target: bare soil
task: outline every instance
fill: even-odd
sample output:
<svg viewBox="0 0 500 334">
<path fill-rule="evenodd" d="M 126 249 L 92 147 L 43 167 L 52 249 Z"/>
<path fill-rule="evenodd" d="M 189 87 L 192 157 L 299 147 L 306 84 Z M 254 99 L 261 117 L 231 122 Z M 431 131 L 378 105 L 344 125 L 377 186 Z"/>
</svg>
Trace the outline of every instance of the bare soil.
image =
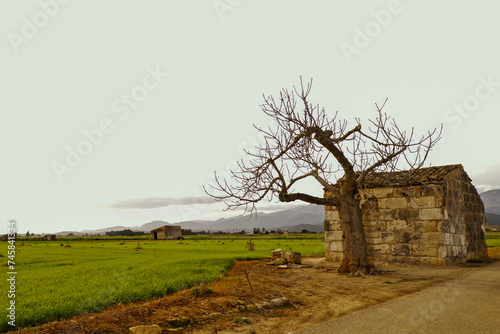
<svg viewBox="0 0 500 334">
<path fill-rule="evenodd" d="M 223 278 L 204 287 L 183 290 L 177 293 L 154 300 L 125 305 L 117 305 L 99 313 L 81 315 L 67 320 L 54 322 L 37 327 L 16 331 L 18 333 L 130 333 L 129 328 L 135 326 L 157 324 L 162 328 L 162 333 L 291 333 L 295 330 L 348 314 L 355 311 L 420 291 L 477 269 L 479 265 L 450 266 L 446 267 L 428 267 L 401 265 L 386 265 L 382 270 L 382 275 L 362 277 L 350 277 L 336 273 L 338 263 L 326 262 L 324 258 L 311 257 L 303 259 L 303 266 L 296 265 L 286 269 L 270 265 L 265 261 L 247 261 L 235 263 Z M 500 257 L 500 247 L 489 249 L 491 256 Z M 251 286 L 248 281 L 245 272 L 247 271 Z"/>
</svg>

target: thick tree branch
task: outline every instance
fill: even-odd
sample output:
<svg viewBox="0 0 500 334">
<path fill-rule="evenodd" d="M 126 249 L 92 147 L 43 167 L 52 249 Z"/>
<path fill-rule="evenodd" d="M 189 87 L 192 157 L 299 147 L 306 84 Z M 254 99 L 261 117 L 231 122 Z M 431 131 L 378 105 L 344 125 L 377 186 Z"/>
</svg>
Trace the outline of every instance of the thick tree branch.
<svg viewBox="0 0 500 334">
<path fill-rule="evenodd" d="M 382 112 L 387 100 L 380 106 L 376 104 L 376 116 L 368 121 L 368 126 L 362 127 L 361 119 L 355 118 L 356 126 L 349 128 L 347 120 L 338 120 L 335 112 L 330 118 L 323 107 L 310 103 L 308 96 L 312 88 L 312 80 L 304 85 L 301 77 L 300 86 L 289 90 L 284 88 L 276 99 L 272 96 L 264 96 L 264 102 L 261 106 L 263 112 L 271 118 L 273 125 L 266 129 L 253 125 L 263 138 L 262 143 L 251 150 L 245 150 L 248 159 L 238 163 L 238 168 L 230 171 L 229 178 L 232 180 L 215 178 L 215 185 L 209 187 L 215 193 L 205 192 L 219 200 L 226 202 L 228 209 L 243 206 L 253 212 L 257 203 L 263 200 L 271 201 L 276 198 L 286 202 L 298 200 L 310 203 L 331 205 L 339 199 L 325 199 L 299 192 L 295 193 L 292 188 L 303 182 L 311 176 L 325 189 L 335 194 L 339 198 L 343 196 L 355 196 L 368 174 L 380 171 L 393 171 L 398 169 L 403 162 L 411 168 L 418 168 L 422 166 L 429 152 L 439 139 L 441 132 L 436 129 L 417 139 L 413 128 L 407 131 L 401 130 L 393 118 Z"/>
</svg>

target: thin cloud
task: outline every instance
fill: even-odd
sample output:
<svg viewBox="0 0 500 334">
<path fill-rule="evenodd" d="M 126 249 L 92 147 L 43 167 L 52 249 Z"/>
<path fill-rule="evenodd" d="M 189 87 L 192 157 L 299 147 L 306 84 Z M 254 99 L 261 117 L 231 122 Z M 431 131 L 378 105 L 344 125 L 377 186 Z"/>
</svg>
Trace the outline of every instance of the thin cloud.
<svg viewBox="0 0 500 334">
<path fill-rule="evenodd" d="M 121 200 L 111 204 L 100 206 L 102 208 L 127 209 L 152 209 L 171 206 L 183 206 L 201 204 L 213 204 L 217 202 L 211 197 L 194 197 L 183 197 L 179 198 L 163 197 L 156 197 L 133 199 Z"/>
</svg>

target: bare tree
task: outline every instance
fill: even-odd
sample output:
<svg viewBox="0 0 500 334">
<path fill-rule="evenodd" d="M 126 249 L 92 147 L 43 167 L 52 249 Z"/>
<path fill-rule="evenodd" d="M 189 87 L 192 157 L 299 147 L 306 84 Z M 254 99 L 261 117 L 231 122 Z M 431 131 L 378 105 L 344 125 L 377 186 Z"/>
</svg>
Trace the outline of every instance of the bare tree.
<svg viewBox="0 0 500 334">
<path fill-rule="evenodd" d="M 315 204 L 335 206 L 339 212 L 341 227 L 344 234 L 343 244 L 344 256 L 338 272 L 369 273 L 374 269 L 369 262 L 360 201 L 359 191 L 363 186 L 364 179 L 372 173 L 399 170 L 399 165 L 405 165 L 410 169 L 416 169 L 422 166 L 430 150 L 440 138 L 441 130 L 434 129 L 415 139 L 413 127 L 410 131 L 402 131 L 394 120 L 382 111 L 387 101 L 380 106 L 376 104 L 376 116 L 365 129 L 357 117 L 355 127 L 349 128 L 346 120 L 337 120 L 337 112 L 330 118 L 323 107 L 308 102 L 308 96 L 312 87 L 312 80 L 305 86 L 301 78 L 300 89 L 282 89 L 277 99 L 272 96 L 264 96 L 264 102 L 261 106 L 263 112 L 272 118 L 274 125 L 265 129 L 254 125 L 257 131 L 264 135 L 264 143 L 251 151 L 245 151 L 249 157 L 248 161 L 240 160 L 237 170 L 231 170 L 232 180 L 222 179 L 215 174 L 215 182 L 207 193 L 220 201 L 224 201 L 229 209 L 243 206 L 247 212 L 254 212 L 257 203 L 265 199 L 271 201 L 277 197 L 282 202 L 302 201 Z M 316 196 L 294 190 L 297 185 L 307 178 L 313 178 L 326 190 L 330 191 L 334 196 Z"/>
</svg>

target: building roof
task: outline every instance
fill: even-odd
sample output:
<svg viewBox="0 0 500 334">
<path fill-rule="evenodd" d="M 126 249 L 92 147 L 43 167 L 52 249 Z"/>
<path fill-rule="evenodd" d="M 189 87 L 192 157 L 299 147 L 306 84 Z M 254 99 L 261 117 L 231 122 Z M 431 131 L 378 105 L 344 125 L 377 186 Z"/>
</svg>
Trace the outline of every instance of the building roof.
<svg viewBox="0 0 500 334">
<path fill-rule="evenodd" d="M 386 172 L 372 173 L 366 176 L 363 187 L 368 188 L 391 186 L 397 186 L 420 185 L 441 183 L 448 174 L 457 169 L 461 169 L 463 172 L 463 167 L 460 163 L 455 165 L 452 165 L 429 167 L 412 170 L 393 172 Z"/>
<path fill-rule="evenodd" d="M 177 225 L 173 226 L 169 225 L 165 225 L 160 227 L 159 227 L 150 231 L 150 233 L 156 232 L 162 230 L 170 229 L 175 228 L 181 228 L 181 226 Z"/>
</svg>

